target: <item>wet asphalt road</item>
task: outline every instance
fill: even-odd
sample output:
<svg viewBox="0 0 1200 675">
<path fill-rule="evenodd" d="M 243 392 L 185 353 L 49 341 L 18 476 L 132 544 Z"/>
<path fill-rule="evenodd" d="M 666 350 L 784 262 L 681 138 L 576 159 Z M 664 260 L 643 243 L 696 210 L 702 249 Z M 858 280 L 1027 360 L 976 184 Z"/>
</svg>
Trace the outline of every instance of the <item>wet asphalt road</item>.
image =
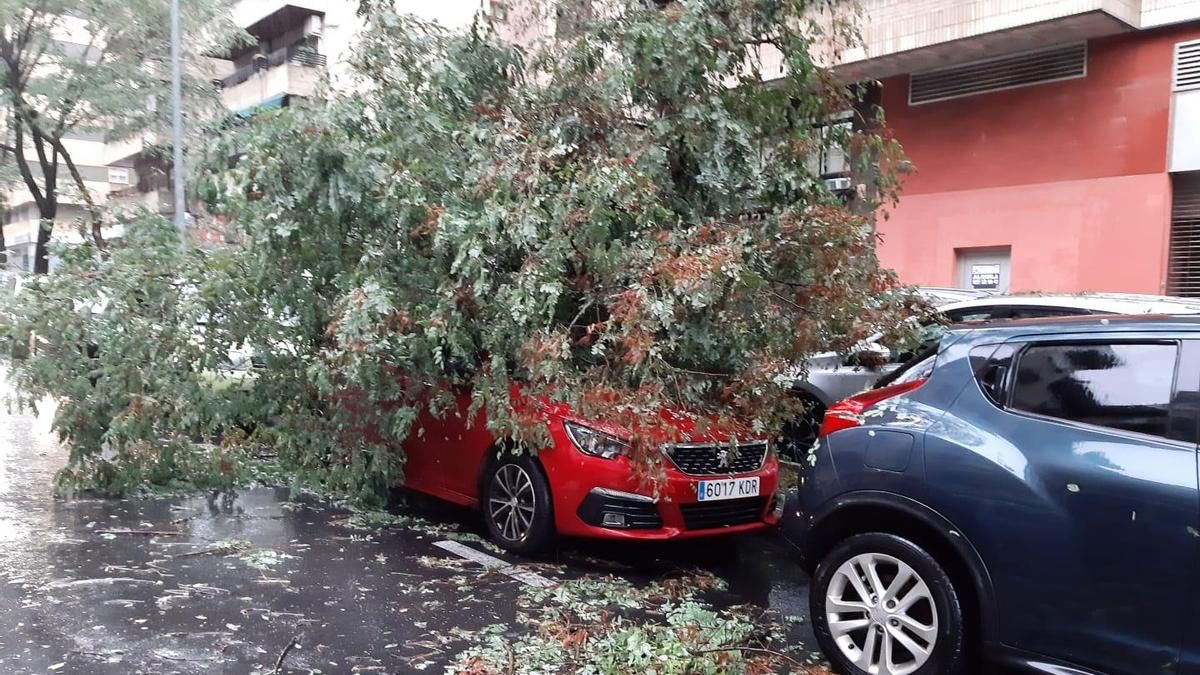
<svg viewBox="0 0 1200 675">
<path fill-rule="evenodd" d="M 0 673 L 272 673 L 286 650 L 280 672 L 442 672 L 473 630 L 512 620 L 520 582 L 448 556 L 432 543 L 453 537 L 482 550 L 474 535 L 480 528 L 470 515 L 453 509 L 422 509 L 419 524 L 381 529 L 354 528 L 343 511 L 316 503 L 290 500 L 286 490 L 259 488 L 232 495 L 129 500 L 56 500 L 50 482 L 67 455 L 49 433 L 48 415 L 8 414 L 0 406 L 0 614 L 6 627 L 0 634 Z M 528 566 L 554 580 L 605 570 L 639 581 L 658 578 L 676 569 L 706 568 L 729 580 L 730 588 L 717 602 L 759 604 L 795 616 L 807 616 L 807 579 L 770 536 L 738 540 L 740 553 L 728 556 L 728 542 L 652 548 L 581 542 L 567 543 L 558 560 Z M 816 649 L 805 620 L 795 635 L 807 648 Z"/>
</svg>

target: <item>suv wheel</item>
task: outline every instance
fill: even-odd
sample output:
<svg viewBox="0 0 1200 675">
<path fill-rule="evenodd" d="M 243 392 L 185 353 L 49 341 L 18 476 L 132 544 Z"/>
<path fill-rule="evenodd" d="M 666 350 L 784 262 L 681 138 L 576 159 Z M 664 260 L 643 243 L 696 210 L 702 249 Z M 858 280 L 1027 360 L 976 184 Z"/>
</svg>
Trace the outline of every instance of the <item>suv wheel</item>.
<svg viewBox="0 0 1200 675">
<path fill-rule="evenodd" d="M 817 568 L 810 598 L 812 618 L 816 635 L 824 654 L 839 672 L 851 675 L 957 675 L 964 670 L 963 616 L 958 596 L 948 575 L 935 559 L 913 542 L 891 534 L 871 533 L 850 537 L 828 553 Z"/>
<path fill-rule="evenodd" d="M 505 457 L 493 462 L 484 478 L 480 502 L 485 522 L 492 539 L 504 549 L 524 555 L 533 555 L 544 551 L 553 539 L 554 529 L 551 496 L 547 482 L 538 464 L 526 455 Z"/>
</svg>

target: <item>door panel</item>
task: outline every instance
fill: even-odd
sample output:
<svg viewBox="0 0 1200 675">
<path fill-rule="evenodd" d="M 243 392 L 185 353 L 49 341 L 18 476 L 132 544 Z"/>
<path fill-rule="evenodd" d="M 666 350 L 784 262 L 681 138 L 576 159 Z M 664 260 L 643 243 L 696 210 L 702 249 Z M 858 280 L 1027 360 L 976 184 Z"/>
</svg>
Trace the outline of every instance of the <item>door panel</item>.
<svg viewBox="0 0 1200 675">
<path fill-rule="evenodd" d="M 429 411 L 428 406 L 420 414 L 403 446 L 406 454 L 405 479 L 407 487 L 465 505 L 475 504 L 477 498 L 477 483 L 483 463 L 494 440 L 486 425 L 486 420 L 482 410 L 471 418 L 469 411 L 471 400 L 469 392 L 459 391 L 449 408 L 437 414 Z"/>
<path fill-rule="evenodd" d="M 1192 342 L 1177 345 L 1168 360 L 1157 349 L 1056 348 L 1053 344 L 1038 353 L 1026 346 L 1001 372 L 1007 383 L 998 403 L 1024 407 L 1025 411 L 1005 410 L 987 399 L 978 386 L 968 385 L 950 411 L 926 439 L 927 469 L 931 485 L 954 486 L 941 505 L 982 554 L 995 585 L 1000 638 L 1005 644 L 1110 673 L 1177 673 L 1181 625 L 1187 625 L 1198 529 L 1195 406 L 1199 384 Z M 1175 363 L 1180 364 L 1181 378 L 1174 379 Z M 1086 417 L 1086 423 L 1057 418 Z"/>
</svg>

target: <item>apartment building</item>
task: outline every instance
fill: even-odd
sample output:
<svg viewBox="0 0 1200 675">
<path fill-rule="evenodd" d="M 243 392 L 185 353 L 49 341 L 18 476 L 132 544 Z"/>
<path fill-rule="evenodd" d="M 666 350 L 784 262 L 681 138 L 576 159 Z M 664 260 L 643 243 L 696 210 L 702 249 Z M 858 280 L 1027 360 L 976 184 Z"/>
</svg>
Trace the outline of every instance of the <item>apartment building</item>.
<svg viewBox="0 0 1200 675">
<path fill-rule="evenodd" d="M 1118 291 L 1200 296 L 1200 1 L 1180 0 L 866 0 L 863 48 L 845 54 L 835 68 L 850 80 L 878 80 L 877 98 L 915 170 L 907 179 L 900 202 L 879 225 L 881 260 L 909 283 L 1022 291 Z"/>
<path fill-rule="evenodd" d="M 912 166 L 900 203 L 879 223 L 881 259 L 909 283 L 1004 290 L 1165 292 L 1200 296 L 1200 0 L 862 0 L 864 44 L 828 64 L 847 79 L 877 83 L 865 104 L 880 103 Z M 355 0 L 228 0 L 233 20 L 255 38 L 255 43 L 229 56 L 218 77 L 222 100 L 231 113 L 246 115 L 264 107 L 285 106 L 326 86 L 346 86 L 349 56 L 362 25 Z M 172 202 L 165 166 L 142 153 L 146 138 L 113 144 L 95 133 L 68 140 L 99 202 L 110 198 L 170 211 Z M 483 0 L 482 6 L 517 43 L 547 38 L 589 19 L 590 2 L 570 0 L 548 16 L 530 17 L 526 0 Z M 27 195 L 13 194 L 3 218 L 13 266 L 31 260 L 38 215 Z M 409 0 L 412 11 L 454 25 L 465 25 L 480 6 L 473 1 L 435 4 Z M 854 178 L 835 152 L 814 160 L 833 188 L 854 194 Z M 79 205 L 66 204 L 60 217 L 66 221 L 79 214 Z"/>
<path fill-rule="evenodd" d="M 213 69 L 221 103 L 228 114 L 248 116 L 262 110 L 289 106 L 298 100 L 316 95 L 320 87 L 328 86 L 332 80 L 330 71 L 344 68 L 355 33 L 362 28 L 354 12 L 356 4 L 350 0 L 225 0 L 233 22 L 248 33 L 252 41 L 223 56 Z M 137 178 L 110 193 L 114 207 L 144 206 L 166 215 L 173 215 L 174 203 L 169 161 L 165 156 L 146 153 L 145 147 L 160 143 L 161 139 L 148 136 L 107 145 L 108 166 L 125 170 Z M 191 227 L 190 236 L 199 243 L 221 243 L 226 235 L 216 224 L 200 222 Z"/>
</svg>

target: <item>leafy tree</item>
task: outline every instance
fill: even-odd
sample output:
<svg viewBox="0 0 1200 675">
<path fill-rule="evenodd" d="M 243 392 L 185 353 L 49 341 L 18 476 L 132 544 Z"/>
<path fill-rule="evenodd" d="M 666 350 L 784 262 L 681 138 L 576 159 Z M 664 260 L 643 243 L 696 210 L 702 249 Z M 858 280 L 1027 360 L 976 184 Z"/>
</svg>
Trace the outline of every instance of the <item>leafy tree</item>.
<svg viewBox="0 0 1200 675">
<path fill-rule="evenodd" d="M 25 392 L 66 392 L 65 382 L 99 377 L 108 407 L 95 415 L 83 404 L 59 428 L 82 448 L 80 462 L 92 461 L 106 440 L 122 458 L 141 441 L 214 431 L 234 420 L 272 421 L 249 439 L 267 437 L 302 479 L 370 501 L 403 478 L 399 447 L 422 408 L 446 415 L 452 393 L 467 391 L 497 437 L 535 451 L 546 430 L 514 397 L 542 396 L 631 429 L 640 466 L 649 477 L 661 471 L 660 443 L 675 437 L 661 412 L 675 410 L 740 438 L 773 434 L 798 411 L 780 377 L 816 350 L 847 348 L 876 331 L 896 328 L 913 303 L 874 255 L 873 203 L 844 204 L 810 168 L 809 158 L 833 141 L 855 149 L 868 196 L 891 194 L 896 147 L 882 136 L 875 113 L 857 129 L 823 134 L 816 125 L 852 106 L 857 93 L 813 62 L 812 52 L 854 38 L 832 2 L 690 0 L 657 9 L 633 3 L 608 6 L 572 37 L 531 51 L 504 43 L 485 22 L 455 33 L 397 13 L 387 4 L 363 3 L 366 28 L 355 62 L 358 86 L 333 100 L 258 115 L 211 140 L 200 194 L 240 232 L 236 249 L 183 251 L 169 263 L 188 283 L 147 285 L 139 308 L 196 307 L 206 322 L 202 351 L 166 339 L 153 327 L 197 320 L 200 314 L 165 313 L 134 326 L 60 314 L 50 342 L 97 341 L 100 357 L 38 371 L 39 356 L 19 367 Z M 228 405 L 207 396 L 203 415 L 183 404 L 200 389 L 177 383 L 180 371 L 202 373 L 224 349 L 253 344 L 266 355 L 268 366 Z M 165 262 L 130 256 L 106 264 L 82 253 L 64 272 L 118 297 Z M 757 57 L 768 44 L 785 55 L 787 75 L 767 83 Z M 25 309 L 7 333 L 16 338 L 51 320 Z M 151 419 L 116 429 L 107 420 Z M 155 408 L 136 403 L 148 399 L 176 403 Z M 68 395 L 80 402 L 89 392 L 81 385 Z M 138 350 L 146 340 L 157 344 L 153 355 Z"/>
<path fill-rule="evenodd" d="M 45 273 L 49 264 L 47 246 L 64 192 L 84 202 L 92 238 L 103 249 L 103 217 L 65 140 L 76 132 L 103 132 L 108 141 L 120 141 L 170 129 L 169 87 L 170 57 L 168 4 L 159 0 L 92 0 L 82 3 L 59 0 L 0 0 L 0 116 L 6 131 L 0 158 L 16 164 L 22 186 L 32 195 L 41 219 L 33 271 Z M 240 38 L 242 34 L 223 18 L 224 4 L 218 0 L 182 0 L 183 59 L 190 65 L 183 84 L 189 109 L 200 117 L 217 103 L 204 56 Z"/>
</svg>

